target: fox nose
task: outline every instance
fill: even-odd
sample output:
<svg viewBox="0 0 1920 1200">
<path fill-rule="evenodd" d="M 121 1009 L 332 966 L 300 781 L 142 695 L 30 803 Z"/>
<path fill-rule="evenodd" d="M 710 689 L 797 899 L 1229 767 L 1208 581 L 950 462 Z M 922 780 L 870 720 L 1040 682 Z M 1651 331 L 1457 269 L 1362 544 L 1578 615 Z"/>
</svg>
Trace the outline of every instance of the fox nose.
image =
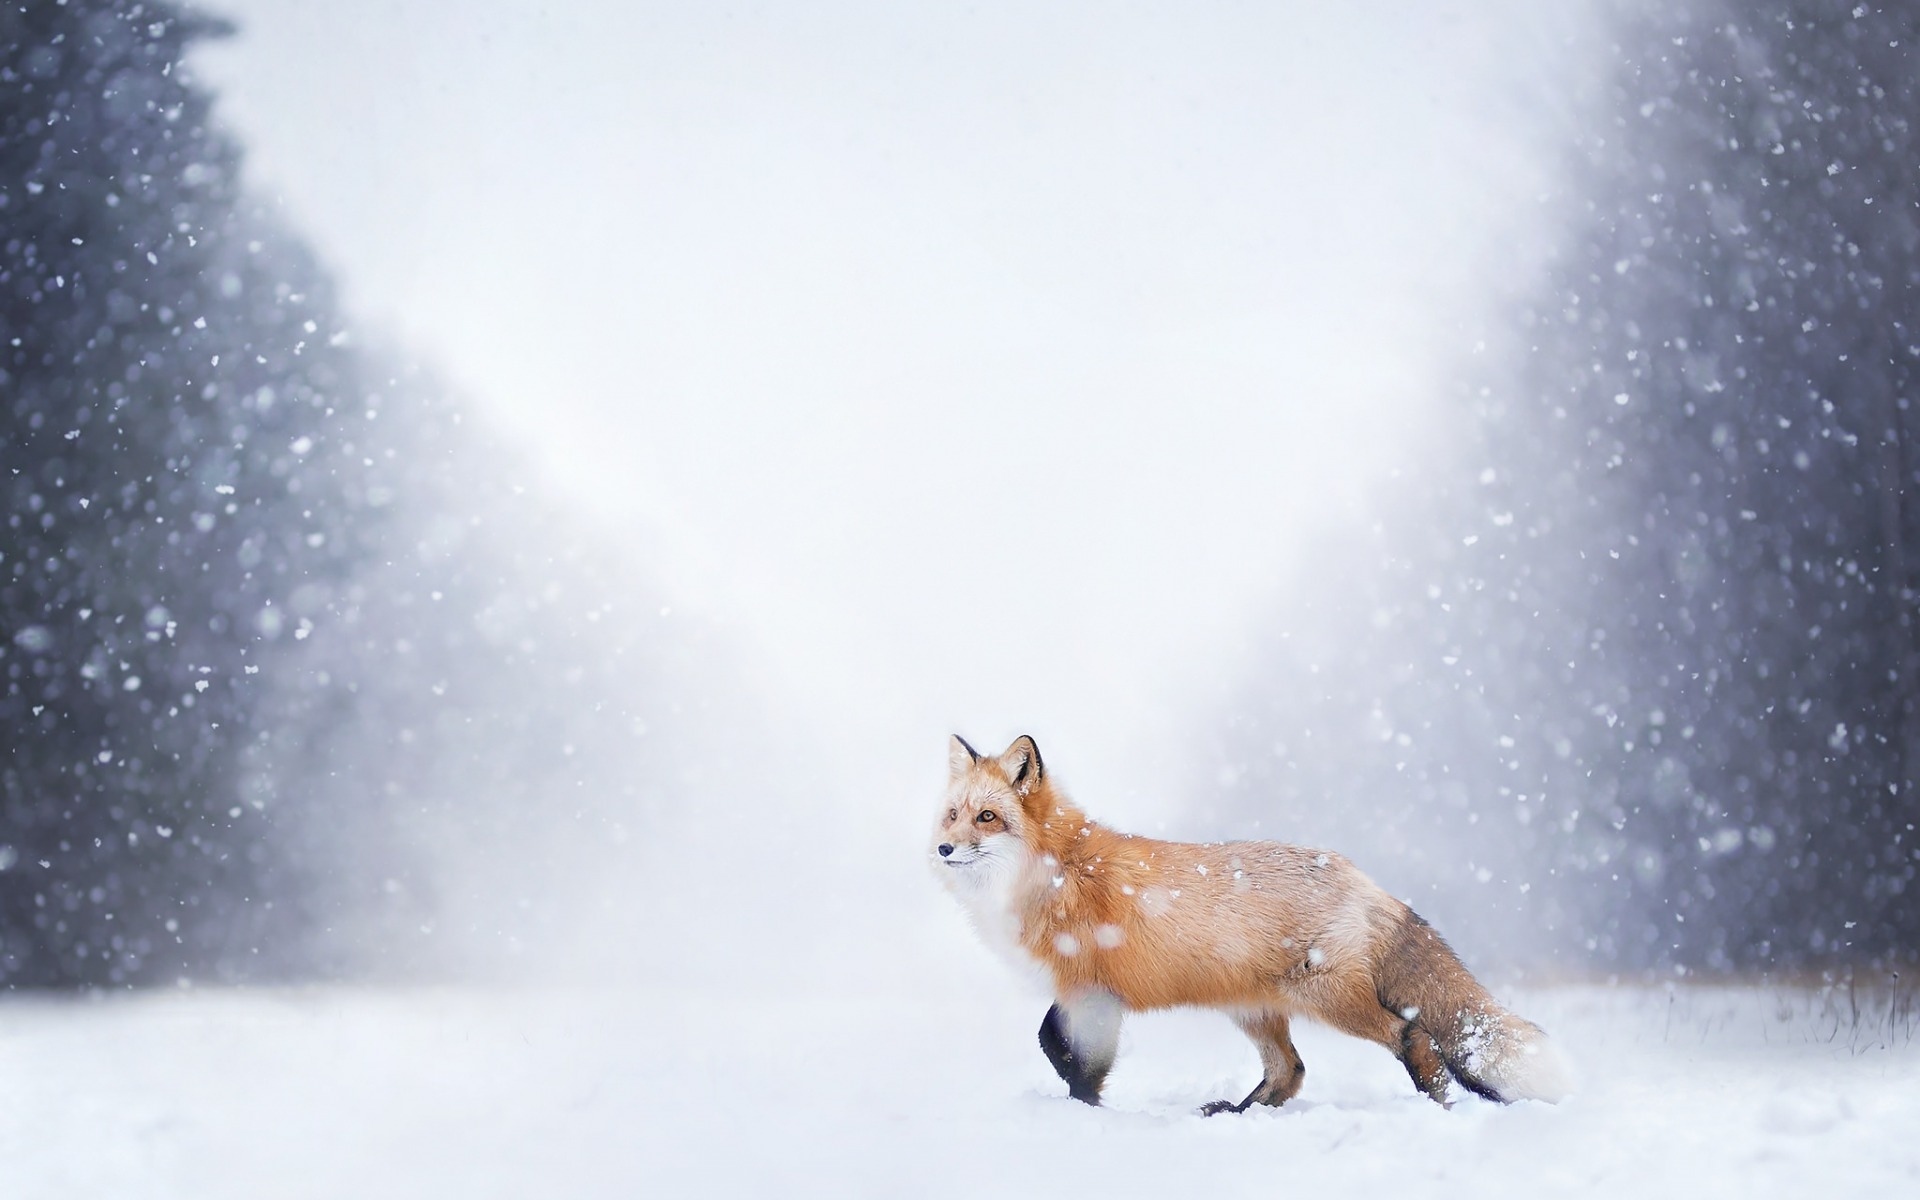
<svg viewBox="0 0 1920 1200">
<path fill-rule="evenodd" d="M 954 846 L 949 843 L 943 843 L 936 848 L 941 857 L 948 857 L 954 852 Z"/>
</svg>

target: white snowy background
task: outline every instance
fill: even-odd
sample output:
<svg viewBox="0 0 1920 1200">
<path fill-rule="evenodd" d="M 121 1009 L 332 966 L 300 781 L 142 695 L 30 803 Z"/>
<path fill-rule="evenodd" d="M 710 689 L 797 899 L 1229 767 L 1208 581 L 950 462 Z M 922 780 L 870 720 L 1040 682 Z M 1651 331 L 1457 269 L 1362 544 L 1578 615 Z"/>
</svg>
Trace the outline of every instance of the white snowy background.
<svg viewBox="0 0 1920 1200">
<path fill-rule="evenodd" d="M 937 767 L 908 731 L 960 727 L 1006 741 L 1030 724 L 1075 780 L 1103 795 L 1176 786 L 1185 768 L 1158 745 L 1194 683 L 1217 677 L 1315 529 L 1348 518 L 1377 477 L 1418 457 L 1436 381 L 1464 354 L 1454 327 L 1493 274 L 1521 278 L 1520 243 L 1551 166 L 1530 157 L 1521 118 L 1557 103 L 1571 22 L 1524 4 L 1296 6 L 927 5 L 713 6 L 473 3 L 283 3 L 229 5 L 245 32 L 199 55 L 249 153 L 249 175 L 337 267 L 352 310 L 432 361 L 536 451 L 550 479 L 602 519 L 626 525 L 687 602 L 724 615 L 826 724 L 817 742 L 895 771 Z"/>
<path fill-rule="evenodd" d="M 621 5 L 400 0 L 226 0 L 241 33 L 194 58 L 247 151 L 247 177 L 338 273 L 354 323 L 427 359 L 525 450 L 537 479 L 664 581 L 674 614 L 697 614 L 730 638 L 780 728 L 774 741 L 709 732 L 759 783 L 737 791 L 690 784 L 639 838 L 648 857 L 561 937 L 565 967 L 484 985 L 224 989 L 0 1002 L 0 1195 L 54 1196 L 1268 1195 L 1287 1188 L 1417 1195 L 1902 1193 L 1920 1181 L 1912 1001 L 1774 984 L 1719 988 L 1529 979 L 1515 1005 L 1559 1036 L 1581 1068 L 1582 1090 L 1562 1107 L 1427 1104 L 1377 1048 L 1306 1032 L 1307 1090 L 1284 1110 L 1202 1121 L 1194 1107 L 1251 1086 L 1255 1056 L 1218 1016 L 1173 1013 L 1133 1023 L 1103 1111 L 1068 1103 L 1033 1042 L 1044 1001 L 1020 990 L 974 941 L 921 864 L 951 731 L 990 746 L 1032 732 L 1065 786 L 1103 820 L 1180 837 L 1214 769 L 1187 737 L 1318 540 L 1369 519 L 1365 499 L 1446 441 L 1439 383 L 1462 364 L 1464 316 L 1524 281 L 1541 252 L 1537 213 L 1551 176 L 1537 149 L 1603 51 L 1582 10 L 1509 1 L 1319 5 Z M 1475 929 L 1445 930 L 1472 963 Z"/>
</svg>

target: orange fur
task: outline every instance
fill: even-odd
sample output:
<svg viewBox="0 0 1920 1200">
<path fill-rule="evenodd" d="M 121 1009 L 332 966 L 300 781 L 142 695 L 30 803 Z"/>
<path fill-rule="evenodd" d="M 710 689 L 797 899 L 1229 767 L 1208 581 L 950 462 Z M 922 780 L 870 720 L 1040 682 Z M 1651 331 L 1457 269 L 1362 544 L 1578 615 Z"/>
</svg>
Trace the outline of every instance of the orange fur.
<svg viewBox="0 0 1920 1200">
<path fill-rule="evenodd" d="M 1306 1016 L 1391 1048 L 1423 1092 L 1444 1100 L 1448 1073 L 1484 1096 L 1556 1098 L 1565 1085 L 1557 1058 L 1534 1066 L 1524 1060 L 1547 1048 L 1539 1029 L 1502 1009 L 1427 924 L 1338 854 L 1273 842 L 1178 843 L 1120 833 L 1092 821 L 1054 786 L 1031 739 L 1023 737 L 998 758 L 978 756 L 956 737 L 950 751 L 952 775 L 935 853 L 948 882 L 986 934 L 1047 973 L 1060 1008 L 1111 995 L 1126 1012 L 1200 1005 L 1230 1012 L 1260 1047 L 1267 1076 L 1246 1102 L 1280 1103 L 1298 1090 L 1302 1069 L 1287 1032 L 1288 1017 Z"/>
</svg>

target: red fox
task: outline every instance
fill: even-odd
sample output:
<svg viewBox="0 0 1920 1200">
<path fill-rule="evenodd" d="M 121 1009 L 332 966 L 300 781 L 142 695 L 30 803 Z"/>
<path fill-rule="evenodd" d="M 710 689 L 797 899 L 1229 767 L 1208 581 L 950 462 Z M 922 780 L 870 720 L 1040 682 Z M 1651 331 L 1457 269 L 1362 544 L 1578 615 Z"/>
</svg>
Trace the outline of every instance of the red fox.
<svg viewBox="0 0 1920 1200">
<path fill-rule="evenodd" d="M 1021 736 L 999 757 L 982 756 L 957 735 L 950 742 L 950 782 L 934 844 L 934 866 L 987 941 L 1048 974 L 1055 999 L 1039 1028 L 1040 1047 L 1075 1099 L 1096 1105 L 1114 1060 L 1123 1014 L 1181 1006 L 1222 1009 L 1256 1043 L 1264 1077 L 1243 1100 L 1217 1100 L 1200 1109 L 1207 1115 L 1283 1103 L 1300 1092 L 1306 1071 L 1290 1037 L 1289 1021 L 1300 1015 L 1385 1046 L 1400 1060 L 1419 1092 L 1447 1105 L 1450 1078 L 1481 1097 L 1502 1102 L 1525 1098 L 1556 1102 L 1571 1091 L 1567 1064 L 1540 1028 L 1502 1008 L 1428 923 L 1337 854 L 1274 842 L 1176 843 L 1122 834 L 1093 822 L 1055 788 L 1032 738 Z"/>
</svg>

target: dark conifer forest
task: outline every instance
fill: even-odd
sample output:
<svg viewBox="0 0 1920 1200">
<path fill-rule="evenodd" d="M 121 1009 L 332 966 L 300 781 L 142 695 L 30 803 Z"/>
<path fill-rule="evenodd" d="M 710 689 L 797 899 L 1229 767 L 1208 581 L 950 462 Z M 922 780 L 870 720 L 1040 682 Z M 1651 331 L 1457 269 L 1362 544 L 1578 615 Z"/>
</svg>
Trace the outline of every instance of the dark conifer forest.
<svg viewBox="0 0 1920 1200">
<path fill-rule="evenodd" d="M 314 257 L 241 183 L 241 156 L 185 62 L 191 45 L 224 27 L 165 3 L 74 0 L 0 8 L 0 568 L 0 985 L 16 987 L 309 977 L 353 969 L 407 973 L 450 966 L 435 916 L 456 899 L 493 955 L 523 949 L 541 907 L 533 880 L 562 845 L 583 854 L 578 873 L 635 852 L 624 830 L 670 775 L 674 727 L 700 709 L 701 634 L 683 625 L 668 640 L 646 588 L 611 571 L 597 534 L 559 534 L 511 455 L 478 433 L 442 387 L 350 330 Z M 451 858 L 493 869 L 484 895 L 439 867 Z"/>
<path fill-rule="evenodd" d="M 1464 372 L 1456 407 L 1473 431 L 1470 449 L 1382 502 L 1372 543 L 1328 551 L 1337 576 L 1365 600 L 1301 616 L 1269 639 L 1268 667 L 1243 691 L 1221 745 L 1234 783 L 1220 803 L 1289 826 L 1332 828 L 1353 804 L 1382 806 L 1364 851 L 1395 869 L 1412 900 L 1454 912 L 1500 911 L 1509 957 L 1579 968 L 1781 969 L 1909 959 L 1920 942 L 1920 668 L 1914 618 L 1919 586 L 1920 176 L 1915 174 L 1920 13 L 1908 6 L 1767 0 L 1756 4 L 1624 5 L 1612 9 L 1613 62 L 1576 140 L 1556 146 L 1565 182 L 1548 204 L 1551 251 L 1543 276 L 1486 322 L 1485 347 Z"/>
</svg>

